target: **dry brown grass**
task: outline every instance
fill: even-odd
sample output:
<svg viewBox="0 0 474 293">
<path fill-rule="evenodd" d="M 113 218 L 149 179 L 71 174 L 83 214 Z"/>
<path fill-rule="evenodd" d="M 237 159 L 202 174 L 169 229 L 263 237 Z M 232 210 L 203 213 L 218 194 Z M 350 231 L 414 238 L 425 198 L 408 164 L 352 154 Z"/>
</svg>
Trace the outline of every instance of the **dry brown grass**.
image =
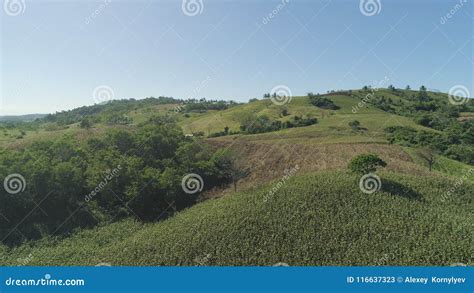
<svg viewBox="0 0 474 293">
<path fill-rule="evenodd" d="M 298 165 L 298 175 L 310 172 L 329 170 L 345 170 L 349 162 L 354 156 L 365 153 L 374 153 L 378 155 L 387 162 L 387 170 L 408 174 L 425 175 L 429 174 L 427 170 L 418 164 L 414 163 L 410 155 L 403 150 L 400 146 L 387 144 L 371 143 L 343 143 L 335 144 L 287 143 L 271 144 L 260 142 L 254 142 L 242 141 L 237 138 L 233 141 L 215 140 L 209 140 L 214 147 L 226 147 L 232 150 L 238 157 L 242 165 L 250 169 L 251 175 L 245 179 L 241 180 L 238 185 L 238 189 L 247 189 L 263 183 L 282 178 L 285 174 L 285 170 L 289 170 Z M 233 190 L 230 189 L 211 192 L 209 195 L 213 197 L 220 193 L 228 193 Z"/>
</svg>

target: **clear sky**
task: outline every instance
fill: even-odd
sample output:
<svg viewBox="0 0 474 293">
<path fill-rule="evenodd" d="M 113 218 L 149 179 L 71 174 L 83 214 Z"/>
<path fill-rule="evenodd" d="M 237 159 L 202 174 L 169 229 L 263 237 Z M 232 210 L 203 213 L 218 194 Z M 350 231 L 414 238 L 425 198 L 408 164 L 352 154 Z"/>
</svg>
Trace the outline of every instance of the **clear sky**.
<svg viewBox="0 0 474 293">
<path fill-rule="evenodd" d="M 457 85 L 463 85 L 473 94 L 473 12 L 471 0 L 364 0 L 361 7 L 359 0 L 305 1 L 290 0 L 266 1 L 231 1 L 187 0 L 184 6 L 182 1 L 120 1 L 116 0 L 83 1 L 2 0 L 1 21 L 1 95 L 0 114 L 48 113 L 93 104 L 97 99 L 93 91 L 101 85 L 109 86 L 115 99 L 165 96 L 243 100 L 260 96 L 280 85 L 287 86 L 294 95 L 338 89 L 360 88 L 366 84 L 375 86 L 387 78 L 386 85 L 417 88 L 422 85 L 445 92 Z"/>
</svg>

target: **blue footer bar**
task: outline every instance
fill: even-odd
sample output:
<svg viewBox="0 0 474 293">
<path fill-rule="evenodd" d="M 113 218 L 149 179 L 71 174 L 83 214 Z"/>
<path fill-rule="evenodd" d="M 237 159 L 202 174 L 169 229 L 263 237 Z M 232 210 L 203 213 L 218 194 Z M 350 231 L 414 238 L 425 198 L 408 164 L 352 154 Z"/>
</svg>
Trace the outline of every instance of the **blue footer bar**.
<svg viewBox="0 0 474 293">
<path fill-rule="evenodd" d="M 278 267 L 113 267 L 104 266 L 100 267 L 0 267 L 1 286 L 0 292 L 44 292 L 63 291 L 86 292 L 332 292 L 458 292 L 474 293 L 474 267 L 468 267 Z"/>
</svg>

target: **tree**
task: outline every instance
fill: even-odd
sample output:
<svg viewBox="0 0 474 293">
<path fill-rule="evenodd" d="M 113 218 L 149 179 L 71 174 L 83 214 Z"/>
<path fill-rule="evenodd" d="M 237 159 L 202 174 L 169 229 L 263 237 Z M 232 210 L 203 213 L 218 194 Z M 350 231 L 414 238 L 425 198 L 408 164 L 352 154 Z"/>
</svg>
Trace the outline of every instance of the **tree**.
<svg viewBox="0 0 474 293">
<path fill-rule="evenodd" d="M 80 123 L 80 127 L 84 129 L 90 129 L 92 127 L 92 123 L 91 122 L 88 118 L 83 118 L 85 119 L 82 119 Z"/>
<path fill-rule="evenodd" d="M 408 84 L 405 89 L 407 90 L 411 90 L 411 88 Z"/>
<path fill-rule="evenodd" d="M 422 85 L 419 90 L 417 98 L 418 98 L 419 102 L 425 102 L 430 101 L 430 97 L 428 95 L 426 87 Z"/>
<path fill-rule="evenodd" d="M 348 166 L 348 168 L 351 172 L 359 174 L 365 174 L 372 173 L 376 171 L 378 167 L 384 167 L 387 165 L 386 162 L 381 159 L 375 154 L 362 154 L 357 156 L 352 159 Z"/>
<path fill-rule="evenodd" d="M 430 147 L 423 147 L 419 149 L 418 149 L 416 153 L 421 158 L 428 164 L 430 173 L 432 171 L 432 167 L 435 162 L 437 158 L 438 152 L 432 148 Z"/>
<path fill-rule="evenodd" d="M 250 175 L 250 169 L 243 166 L 238 159 L 237 155 L 228 150 L 221 150 L 216 152 L 215 157 L 217 162 L 216 164 L 218 167 L 223 178 L 223 179 L 230 180 L 234 188 L 234 191 L 237 191 L 237 184 L 241 179 L 245 178 Z"/>
<path fill-rule="evenodd" d="M 231 165 L 230 171 L 230 175 L 234 189 L 235 193 L 237 190 L 237 184 L 240 180 L 245 178 L 250 174 L 250 170 L 247 168 L 243 168 L 238 164 L 234 161 Z"/>
</svg>

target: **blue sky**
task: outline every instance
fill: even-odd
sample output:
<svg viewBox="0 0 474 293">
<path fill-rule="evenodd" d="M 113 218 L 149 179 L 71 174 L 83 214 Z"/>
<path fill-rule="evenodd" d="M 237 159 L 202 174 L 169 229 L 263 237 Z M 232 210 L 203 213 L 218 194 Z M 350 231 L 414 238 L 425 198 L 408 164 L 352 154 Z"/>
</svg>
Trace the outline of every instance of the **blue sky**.
<svg viewBox="0 0 474 293">
<path fill-rule="evenodd" d="M 408 83 L 414 89 L 423 84 L 430 88 L 446 92 L 455 85 L 463 85 L 473 94 L 473 16 L 472 1 L 371 0 L 376 7 L 374 14 L 357 0 L 336 1 L 220 1 L 196 0 L 187 7 L 182 1 L 57 1 L 1 0 L 5 2 L 19 2 L 20 13 L 4 3 L 1 18 L 1 97 L 0 114 L 48 113 L 93 104 L 96 100 L 94 90 L 103 84 L 111 89 L 115 99 L 165 96 L 244 100 L 260 96 L 280 85 L 287 86 L 294 95 L 338 89 L 360 88 L 364 85 L 393 84 L 398 87 L 405 87 Z"/>
</svg>

